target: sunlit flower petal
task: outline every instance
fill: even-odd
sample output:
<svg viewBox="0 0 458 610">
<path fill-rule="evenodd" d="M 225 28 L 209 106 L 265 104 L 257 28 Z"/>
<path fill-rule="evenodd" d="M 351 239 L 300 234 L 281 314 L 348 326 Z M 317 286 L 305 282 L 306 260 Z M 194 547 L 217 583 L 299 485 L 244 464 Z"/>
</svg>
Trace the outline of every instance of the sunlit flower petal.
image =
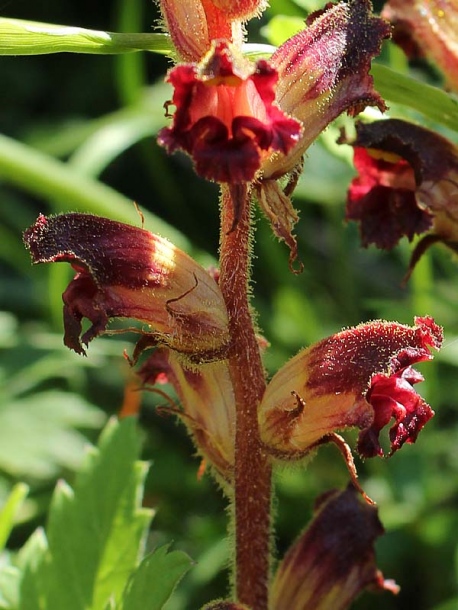
<svg viewBox="0 0 458 610">
<path fill-rule="evenodd" d="M 235 433 L 235 400 L 228 368 L 226 362 L 207 363 L 198 367 L 188 368 L 171 350 L 158 348 L 147 359 L 138 372 L 144 386 L 167 382 L 172 385 L 179 399 L 182 411 L 178 412 L 191 434 L 200 454 L 217 472 L 224 481 L 230 482 L 233 477 Z"/>
<path fill-rule="evenodd" d="M 426 57 L 434 62 L 444 73 L 448 84 L 451 88 L 458 90 L 458 0 L 389 0 L 383 9 L 382 16 L 391 21 L 394 26 L 393 40 L 399 44 L 410 58 Z"/>
<path fill-rule="evenodd" d="M 214 42 L 212 49 L 199 65 L 191 64 L 178 65 L 169 72 L 168 80 L 174 87 L 173 103 L 176 107 L 172 127 L 167 127 L 160 132 L 158 140 L 170 152 L 180 149 L 188 153 L 193 159 L 197 173 L 210 180 L 235 184 L 252 181 L 260 166 L 263 158 L 275 150 L 286 154 L 298 140 L 301 128 L 299 123 L 285 115 L 274 103 L 277 74 L 266 61 L 260 60 L 255 65 L 235 55 L 234 49 L 224 40 Z"/>
<path fill-rule="evenodd" d="M 35 224 L 25 232 L 24 239 L 34 263 L 55 262 L 69 262 L 77 272 L 63 295 L 64 305 L 65 344 L 79 353 L 85 353 L 82 344 L 88 344 L 92 339 L 105 331 L 111 318 L 132 318 L 147 325 L 143 332 L 149 341 L 163 343 L 197 361 L 218 359 L 224 353 L 229 340 L 227 312 L 219 287 L 210 275 L 187 255 L 168 241 L 143 229 L 87 214 L 66 214 L 47 218 L 41 215 Z M 81 336 L 83 317 L 91 321 L 91 327 Z"/>
<path fill-rule="evenodd" d="M 423 251 L 432 243 L 441 241 L 456 251 L 458 240 L 458 148 L 442 136 L 425 128 L 397 119 L 392 119 L 368 124 L 358 123 L 357 136 L 353 144 L 355 151 L 355 165 L 359 173 L 350 186 L 347 207 L 347 219 L 359 221 L 363 246 L 373 243 L 379 247 L 388 249 L 396 245 L 402 236 L 407 236 L 410 241 L 415 235 L 431 231 L 419 244 L 412 258 L 411 269 Z"/>
<path fill-rule="evenodd" d="M 399 589 L 393 581 L 385 580 L 375 564 L 374 542 L 384 531 L 378 518 L 376 508 L 365 503 L 353 488 L 349 487 L 346 491 L 342 492 L 336 490 L 323 495 L 317 502 L 314 519 L 306 530 L 293 545 L 279 565 L 271 587 L 271 609 L 276 610 L 303 610 L 307 608 L 315 610 L 345 610 L 365 588 L 388 590 L 396 594 Z"/>
<path fill-rule="evenodd" d="M 384 455 L 378 439 L 380 430 L 394 418 L 394 423 L 390 430 L 392 454 L 405 443 L 412 443 L 428 419 L 433 416 L 433 411 L 414 390 L 412 386 L 424 378 L 410 368 L 412 364 L 433 358 L 428 348 L 440 348 L 442 340 L 442 329 L 429 317 L 415 319 L 415 327 L 410 327 L 393 322 L 375 321 L 342 331 L 302 351 L 279 370 L 269 383 L 259 409 L 260 432 L 263 442 L 274 455 L 287 458 L 304 455 L 329 434 L 350 427 L 361 428 L 358 447 L 361 456 Z"/>
</svg>

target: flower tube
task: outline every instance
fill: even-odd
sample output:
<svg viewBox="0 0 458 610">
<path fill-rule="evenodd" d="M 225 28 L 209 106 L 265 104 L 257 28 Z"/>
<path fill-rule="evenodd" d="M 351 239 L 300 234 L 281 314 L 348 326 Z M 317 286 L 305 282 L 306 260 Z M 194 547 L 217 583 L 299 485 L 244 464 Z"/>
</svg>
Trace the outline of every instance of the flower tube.
<svg viewBox="0 0 458 610">
<path fill-rule="evenodd" d="M 212 466 L 223 481 L 231 483 L 233 479 L 235 433 L 235 403 L 231 380 L 226 362 L 206 363 L 198 367 L 189 367 L 168 348 L 159 348 L 154 351 L 141 366 L 138 373 L 144 387 L 153 386 L 158 383 L 170 382 L 180 400 L 180 410 L 174 411 L 183 421 L 194 440 L 200 454 L 208 464 Z"/>
<path fill-rule="evenodd" d="M 109 321 L 114 318 L 130 318 L 146 324 L 140 344 L 145 347 L 149 344 L 163 343 L 196 361 L 220 359 L 224 353 L 229 340 L 226 308 L 217 283 L 203 268 L 167 240 L 142 229 L 92 215 L 71 213 L 52 217 L 40 216 L 34 225 L 25 232 L 24 240 L 34 263 L 69 262 L 77 273 L 63 294 L 64 310 L 65 344 L 78 353 L 85 353 L 83 344 L 87 345 L 93 338 L 105 332 Z M 87 318 L 92 326 L 82 334 L 82 318 Z"/>
</svg>

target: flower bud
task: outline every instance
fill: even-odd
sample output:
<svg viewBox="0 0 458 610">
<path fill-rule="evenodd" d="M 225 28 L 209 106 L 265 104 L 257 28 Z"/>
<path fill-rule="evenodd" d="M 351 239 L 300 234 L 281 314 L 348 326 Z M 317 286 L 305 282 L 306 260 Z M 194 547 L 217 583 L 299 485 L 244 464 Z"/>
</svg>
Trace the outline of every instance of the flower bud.
<svg viewBox="0 0 458 610">
<path fill-rule="evenodd" d="M 222 39 L 233 40 L 234 30 L 240 29 L 240 24 L 234 24 L 229 13 L 220 8 L 211 0 L 161 0 L 160 5 L 166 28 L 170 35 L 180 61 L 189 62 L 198 62 L 209 51 L 213 39 Z M 234 41 L 241 37 L 241 30 Z"/>
</svg>

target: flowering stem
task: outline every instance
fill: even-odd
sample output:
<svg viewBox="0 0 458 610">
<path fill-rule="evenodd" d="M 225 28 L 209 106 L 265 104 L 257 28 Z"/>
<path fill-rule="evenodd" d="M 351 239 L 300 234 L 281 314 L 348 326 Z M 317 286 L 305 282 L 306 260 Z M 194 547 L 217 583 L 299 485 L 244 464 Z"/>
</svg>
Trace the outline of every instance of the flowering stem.
<svg viewBox="0 0 458 610">
<path fill-rule="evenodd" d="M 229 365 L 236 401 L 235 476 L 234 512 L 236 552 L 235 581 L 237 600 L 255 610 L 267 610 L 270 548 L 271 472 L 270 462 L 262 447 L 258 431 L 257 408 L 265 389 L 265 376 L 249 303 L 250 245 L 251 221 L 250 205 L 246 187 L 222 187 L 222 206 L 220 264 L 220 286 L 228 310 L 231 339 Z M 237 222 L 234 227 L 234 211 L 237 210 Z"/>
</svg>

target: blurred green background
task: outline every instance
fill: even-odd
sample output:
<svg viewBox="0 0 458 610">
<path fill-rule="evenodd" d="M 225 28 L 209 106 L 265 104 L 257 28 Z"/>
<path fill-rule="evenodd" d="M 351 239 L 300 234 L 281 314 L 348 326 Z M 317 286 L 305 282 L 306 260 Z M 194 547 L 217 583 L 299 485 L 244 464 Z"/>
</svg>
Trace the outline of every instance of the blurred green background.
<svg viewBox="0 0 458 610">
<path fill-rule="evenodd" d="M 98 213 L 140 224 L 133 200 L 147 213 L 146 228 L 168 236 L 206 265 L 215 260 L 218 243 L 218 188 L 197 178 L 183 154 L 168 158 L 155 142 L 154 135 L 165 122 L 163 104 L 170 94 L 161 81 L 170 61 L 158 55 L 137 53 L 123 56 L 103 56 L 63 54 L 32 57 L 1 57 L 0 122 L 0 152 L 0 505 L 16 482 L 25 480 L 31 490 L 8 546 L 12 554 L 45 519 L 50 496 L 59 476 L 72 481 L 88 442 L 95 440 L 107 417 L 120 411 L 131 372 L 121 352 L 132 345 L 127 336 L 99 339 L 90 346 L 87 359 L 69 352 L 62 344 L 61 294 L 72 274 L 66 265 L 32 268 L 20 237 L 38 214 L 72 210 Z M 437 413 L 415 445 L 408 446 L 389 460 L 356 462 L 365 491 L 377 501 L 387 534 L 377 543 L 379 568 L 403 587 L 398 597 L 365 595 L 354 606 L 359 609 L 448 610 L 458 607 L 458 304 L 457 267 L 449 253 L 436 246 L 420 262 L 407 288 L 401 286 L 412 246 L 404 242 L 391 253 L 360 248 L 357 227 L 344 223 L 345 190 L 353 174 L 350 150 L 334 145 L 339 129 L 334 125 L 310 150 L 294 202 L 302 217 L 297 227 L 299 254 L 306 268 L 299 277 L 288 272 L 288 250 L 274 239 L 264 218 L 258 218 L 253 278 L 260 327 L 271 344 L 265 362 L 271 373 L 303 346 L 350 325 L 378 317 L 411 324 L 415 315 L 432 314 L 445 329 L 445 347 L 434 362 L 419 366 L 428 380 L 418 388 Z M 145 436 L 145 458 L 153 461 L 144 502 L 157 509 L 151 534 L 150 546 L 173 540 L 175 548 L 186 550 L 197 562 L 168 605 L 169 610 L 193 609 L 226 592 L 228 551 L 225 541 L 226 516 L 223 495 L 208 477 L 197 479 L 198 462 L 183 427 L 154 412 L 159 399 L 147 393 L 141 397 L 140 424 Z M 155 4 L 139 0 L 69 2 L 12 0 L 2 5 L 2 16 L 114 31 L 153 31 L 159 17 Z M 289 466 L 278 471 L 276 540 L 279 557 L 308 521 L 315 496 L 332 487 L 344 487 L 349 477 L 336 449 L 324 447 L 306 468 Z M 262 19 L 249 25 L 250 41 L 266 42 L 261 30 L 277 13 L 305 17 L 307 8 L 320 6 L 318 2 L 276 0 Z M 426 65 L 407 66 L 395 49 L 387 49 L 381 59 L 437 85 L 439 76 Z M 99 180 L 124 196 L 125 200 L 106 193 L 98 202 L 92 180 Z M 405 107 L 392 106 L 392 116 L 421 118 Z M 28 147 L 13 151 L 9 137 Z M 17 164 L 7 164 L 13 152 L 19 156 Z M 456 132 L 443 132 L 456 141 Z"/>
</svg>

